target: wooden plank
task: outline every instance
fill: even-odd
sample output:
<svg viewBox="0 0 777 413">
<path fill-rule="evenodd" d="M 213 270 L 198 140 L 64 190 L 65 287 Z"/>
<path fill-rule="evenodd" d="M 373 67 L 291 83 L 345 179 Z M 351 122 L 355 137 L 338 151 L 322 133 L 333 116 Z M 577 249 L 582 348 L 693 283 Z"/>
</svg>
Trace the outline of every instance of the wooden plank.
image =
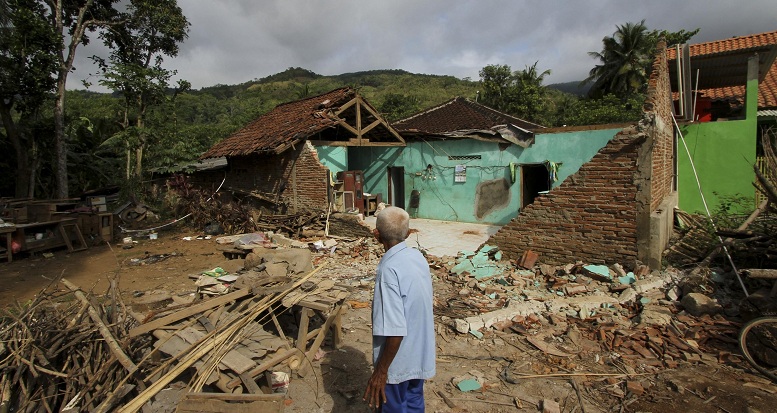
<svg viewBox="0 0 777 413">
<path fill-rule="evenodd" d="M 327 332 L 332 325 L 334 321 L 339 315 L 343 306 L 339 305 L 335 309 L 326 320 L 319 333 L 319 334 L 305 354 L 306 354 L 307 360 L 313 360 L 317 352 L 324 340 Z M 304 377 L 309 369 L 310 363 L 304 363 L 297 372 L 301 377 Z"/>
<path fill-rule="evenodd" d="M 261 389 L 253 378 L 249 376 L 245 372 L 239 375 L 242 382 L 250 394 L 264 394 Z"/>
<path fill-rule="evenodd" d="M 300 350 L 300 352 L 304 353 L 307 345 L 307 339 L 309 324 L 309 318 L 312 312 L 309 308 L 303 308 L 300 313 L 300 319 L 297 339 L 296 348 Z"/>
<path fill-rule="evenodd" d="M 234 350 L 230 350 L 221 360 L 220 364 L 234 371 L 239 374 L 243 373 L 257 366 L 256 363 L 252 360 L 246 357 Z M 191 345 L 198 343 L 206 334 L 191 327 L 188 327 L 175 333 L 185 341 Z"/>
<path fill-rule="evenodd" d="M 219 413 L 223 412 L 234 413 L 249 413 L 260 412 L 264 413 L 283 412 L 283 402 L 265 401 L 256 401 L 239 404 L 215 400 L 197 400 L 199 401 L 186 400 L 179 403 L 176 412 L 181 413 L 200 413 Z"/>
<path fill-rule="evenodd" d="M 777 279 L 777 269 L 747 269 L 748 278 L 761 279 Z"/>
<path fill-rule="evenodd" d="M 253 378 L 276 366 L 282 362 L 296 355 L 303 354 L 298 349 L 294 348 L 279 353 L 270 359 L 265 361 L 260 365 L 245 374 L 249 377 Z M 228 386 L 236 386 L 240 383 L 240 379 L 236 379 L 228 383 Z"/>
<path fill-rule="evenodd" d="M 249 289 L 245 289 L 235 291 L 219 297 L 210 299 L 164 317 L 152 321 L 134 328 L 129 331 L 129 337 L 135 337 L 161 327 L 218 306 L 246 296 L 250 294 Z"/>
<path fill-rule="evenodd" d="M 337 117 L 338 116 L 346 110 L 352 106 L 357 103 L 357 99 L 353 98 L 348 102 L 340 107 L 340 109 L 334 113 Z"/>
<path fill-rule="evenodd" d="M 277 401 L 281 401 L 285 400 L 285 395 L 280 393 L 268 394 L 259 394 L 255 395 L 249 394 L 226 394 L 202 392 L 194 392 L 190 393 L 185 393 L 183 399 L 194 399 L 201 400 L 205 399 L 231 401 L 254 401 L 258 400 Z"/>
<path fill-rule="evenodd" d="M 254 306 L 241 318 L 218 333 L 214 332 L 209 334 L 210 339 L 205 340 L 201 343 L 175 365 L 171 366 L 176 359 L 169 360 L 157 368 L 152 374 L 156 374 L 164 370 L 168 370 L 164 375 L 150 385 L 133 399 L 119 409 L 116 413 L 132 413 L 139 410 L 154 396 L 196 361 L 217 346 L 221 345 L 238 331 L 244 328 L 249 321 L 254 319 L 271 305 L 282 299 L 285 293 L 280 293 L 275 297 L 260 301 Z M 292 288 L 297 288 L 316 273 L 327 265 L 324 263 L 297 281 Z M 289 357 L 299 351 L 295 349 L 290 352 Z M 255 371 L 267 363 L 264 363 L 251 371 Z M 272 367 L 268 365 L 265 370 Z"/>
</svg>

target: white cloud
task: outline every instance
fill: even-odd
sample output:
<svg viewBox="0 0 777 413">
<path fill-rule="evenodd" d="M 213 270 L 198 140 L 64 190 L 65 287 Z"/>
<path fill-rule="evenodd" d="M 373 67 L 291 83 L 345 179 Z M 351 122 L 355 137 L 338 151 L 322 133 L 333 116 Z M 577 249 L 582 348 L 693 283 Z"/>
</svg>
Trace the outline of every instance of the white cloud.
<svg viewBox="0 0 777 413">
<path fill-rule="evenodd" d="M 693 43 L 774 30 L 777 12 L 771 0 L 749 0 L 746 7 L 735 2 L 692 0 L 681 2 L 662 0 L 638 3 L 613 0 L 568 1 L 500 0 L 485 1 L 443 0 L 422 1 L 306 0 L 221 0 L 215 3 L 196 0 L 178 0 L 192 26 L 178 57 L 167 60 L 166 65 L 197 88 L 220 84 L 235 84 L 270 75 L 291 67 L 302 67 L 324 75 L 375 69 L 404 69 L 412 72 L 478 78 L 478 71 L 487 64 L 508 64 L 516 71 L 538 61 L 538 69 L 552 71 L 547 82 L 582 80 L 596 63 L 587 52 L 601 50 L 601 38 L 613 33 L 617 25 L 644 19 L 649 28 L 672 30 L 701 28 Z M 69 86 L 75 88 L 92 71 L 87 56 L 107 53 L 95 43 L 79 51 L 76 72 L 71 75 Z"/>
</svg>

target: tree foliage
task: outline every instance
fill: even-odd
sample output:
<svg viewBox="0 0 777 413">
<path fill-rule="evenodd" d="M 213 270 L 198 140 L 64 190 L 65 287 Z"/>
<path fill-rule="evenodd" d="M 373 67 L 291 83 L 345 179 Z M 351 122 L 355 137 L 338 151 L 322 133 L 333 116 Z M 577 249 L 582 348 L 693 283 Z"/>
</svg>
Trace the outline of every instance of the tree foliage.
<svg viewBox="0 0 777 413">
<path fill-rule="evenodd" d="M 538 62 L 522 70 L 513 72 L 509 65 L 488 65 L 479 72 L 483 89 L 483 103 L 497 110 L 534 122 L 543 123 L 548 120 L 545 111 L 547 104 L 547 90 L 542 84 L 546 76 L 550 74 L 550 70 L 539 72 L 537 68 Z"/>
<path fill-rule="evenodd" d="M 627 97 L 635 93 L 643 92 L 646 88 L 649 74 L 647 69 L 652 59 L 650 52 L 652 48 L 644 20 L 638 23 L 629 22 L 618 26 L 613 36 L 605 36 L 602 41 L 603 47 L 601 52 L 589 52 L 590 56 L 600 61 L 589 73 L 589 77 L 585 80 L 593 83 L 590 93 L 592 97 L 600 97 L 607 94 L 614 94 L 620 97 Z"/>
<path fill-rule="evenodd" d="M 612 36 L 605 36 L 602 41 L 603 47 L 600 52 L 589 52 L 589 55 L 600 62 L 590 70 L 588 78 L 583 82 L 592 83 L 589 96 L 597 98 L 609 94 L 613 94 L 625 100 L 635 94 L 642 94 L 646 91 L 648 78 L 651 70 L 657 44 L 660 39 L 665 39 L 668 45 L 684 43 L 699 32 L 698 28 L 691 31 L 681 30 L 677 32 L 671 32 L 664 30 L 649 30 L 644 19 L 638 23 L 628 22 L 622 25 L 617 25 L 615 31 Z"/>
<path fill-rule="evenodd" d="M 31 0 L 12 0 L 2 6 L 13 7 L 13 13 L 8 9 L 7 24 L 0 24 L 0 115 L 5 135 L 13 150 L 15 185 L 15 195 L 21 197 L 34 196 L 33 166 L 40 161 L 34 134 L 30 132 L 32 126 L 40 117 L 40 109 L 48 101 L 55 84 L 52 74 L 57 70 L 55 55 L 58 40 L 47 21 L 42 18 L 45 7 L 38 2 Z"/>
<path fill-rule="evenodd" d="M 186 38 L 189 24 L 176 0 L 134 0 L 122 16 L 123 24 L 100 34 L 106 45 L 112 50 L 108 62 L 98 58 L 104 76 L 100 83 L 118 93 L 124 98 L 125 110 L 123 129 L 104 142 L 103 145 L 123 150 L 126 155 L 125 177 L 129 181 L 140 182 L 144 173 L 143 161 L 147 151 L 162 140 L 162 133 L 172 131 L 165 127 L 166 119 L 159 119 L 159 125 L 150 125 L 146 116 L 150 107 L 161 105 L 173 98 L 180 92 L 189 88 L 188 82 L 180 81 L 171 95 L 169 81 L 176 72 L 165 69 L 162 65 L 165 56 L 172 57 L 177 55 L 180 43 Z"/>
<path fill-rule="evenodd" d="M 419 99 L 416 97 L 407 95 L 392 93 L 384 95 L 383 101 L 378 108 L 378 109 L 389 122 L 396 121 L 407 117 L 417 112 L 421 109 L 419 106 Z"/>
</svg>

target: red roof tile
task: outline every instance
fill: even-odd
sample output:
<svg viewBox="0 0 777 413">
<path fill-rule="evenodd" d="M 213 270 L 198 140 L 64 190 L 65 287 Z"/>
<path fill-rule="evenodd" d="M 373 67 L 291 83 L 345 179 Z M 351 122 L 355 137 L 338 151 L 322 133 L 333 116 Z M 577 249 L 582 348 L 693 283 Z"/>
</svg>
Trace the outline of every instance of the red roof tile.
<svg viewBox="0 0 777 413">
<path fill-rule="evenodd" d="M 511 124 L 529 130 L 543 128 L 543 126 L 511 116 L 465 98 L 457 97 L 449 101 L 392 124 L 399 132 L 411 133 L 442 134 L 465 130 L 486 130 L 499 125 Z"/>
<path fill-rule="evenodd" d="M 280 153 L 298 142 L 302 141 L 326 129 L 331 128 L 337 125 L 338 119 L 329 113 L 335 109 L 351 100 L 357 93 L 351 88 L 340 88 L 321 95 L 279 105 L 269 112 L 261 116 L 222 141 L 217 143 L 201 156 L 201 159 L 225 156 L 240 156 L 254 153 L 269 152 Z"/>
<path fill-rule="evenodd" d="M 704 43 L 689 45 L 691 58 L 712 55 L 723 55 L 751 51 L 755 51 L 769 45 L 777 45 L 777 31 L 737 37 Z M 772 108 L 777 107 L 777 65 L 773 63 L 759 85 L 758 108 Z M 745 93 L 745 84 L 740 85 L 699 90 L 705 95 L 713 99 L 721 99 L 732 98 L 743 100 Z M 676 60 L 676 50 L 668 47 L 667 52 L 669 60 Z"/>
</svg>

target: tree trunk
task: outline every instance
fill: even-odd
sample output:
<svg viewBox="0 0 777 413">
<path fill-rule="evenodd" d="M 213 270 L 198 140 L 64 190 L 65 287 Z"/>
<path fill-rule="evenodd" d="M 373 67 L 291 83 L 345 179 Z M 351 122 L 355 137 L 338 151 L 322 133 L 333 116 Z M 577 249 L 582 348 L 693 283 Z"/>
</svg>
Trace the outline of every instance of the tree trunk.
<svg viewBox="0 0 777 413">
<path fill-rule="evenodd" d="M 69 194 L 68 183 L 67 160 L 67 144 L 64 129 L 64 114 L 65 90 L 67 71 L 61 70 L 57 83 L 57 96 L 54 109 L 55 143 L 55 171 L 56 189 L 55 198 L 62 199 L 68 198 Z"/>
<path fill-rule="evenodd" d="M 11 105 L 4 102 L 4 100 L 0 99 L 0 115 L 6 134 L 11 142 L 16 155 L 16 168 L 15 191 L 16 198 L 25 198 L 34 184 L 31 180 L 29 153 L 24 146 L 18 129 L 11 115 Z"/>
<path fill-rule="evenodd" d="M 136 151 L 136 160 L 135 175 L 140 183 L 142 180 L 142 165 L 144 149 L 147 143 L 147 139 L 145 135 L 144 126 L 144 116 L 145 108 L 142 102 L 142 97 L 138 97 L 138 113 L 136 119 L 136 126 L 138 130 L 139 145 Z"/>
<path fill-rule="evenodd" d="M 34 136 L 30 138 L 31 145 L 32 159 L 30 170 L 30 182 L 29 189 L 27 195 L 28 198 L 34 198 L 37 178 L 37 174 L 39 170 L 40 166 L 40 153 L 38 147 L 37 142 Z"/>
</svg>

